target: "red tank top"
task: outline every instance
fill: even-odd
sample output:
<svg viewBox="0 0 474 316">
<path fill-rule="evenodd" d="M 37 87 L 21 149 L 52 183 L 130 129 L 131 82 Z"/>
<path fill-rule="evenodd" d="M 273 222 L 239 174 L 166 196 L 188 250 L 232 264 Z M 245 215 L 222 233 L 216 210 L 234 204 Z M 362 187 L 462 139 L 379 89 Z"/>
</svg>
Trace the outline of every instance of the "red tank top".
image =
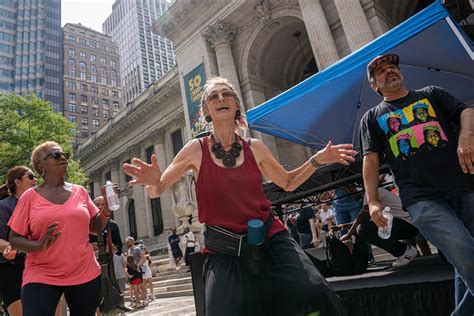
<svg viewBox="0 0 474 316">
<path fill-rule="evenodd" d="M 247 228 L 247 222 L 252 219 L 259 219 L 265 222 L 270 214 L 269 209 L 272 203 L 264 197 L 262 186 L 262 176 L 249 145 L 246 141 L 242 141 L 244 160 L 243 164 L 235 168 L 224 168 L 216 165 L 212 159 L 208 144 L 208 137 L 204 137 L 202 144 L 202 158 L 200 170 L 196 187 L 199 221 L 209 225 L 218 225 L 235 233 L 240 234 L 244 233 Z M 285 229 L 284 225 L 279 220 L 275 220 L 268 233 L 268 237 Z"/>
</svg>

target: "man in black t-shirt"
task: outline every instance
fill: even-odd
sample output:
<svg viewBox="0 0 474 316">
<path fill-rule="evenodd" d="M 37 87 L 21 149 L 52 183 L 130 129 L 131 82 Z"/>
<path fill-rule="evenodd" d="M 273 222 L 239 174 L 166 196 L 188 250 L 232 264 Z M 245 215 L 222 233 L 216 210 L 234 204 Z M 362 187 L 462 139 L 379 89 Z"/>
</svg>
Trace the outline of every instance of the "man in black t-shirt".
<svg viewBox="0 0 474 316">
<path fill-rule="evenodd" d="M 306 202 L 303 202 L 300 209 L 298 210 L 297 215 L 295 219 L 296 227 L 299 239 L 300 245 L 302 249 L 306 249 L 316 247 L 319 243 L 319 239 L 317 234 L 317 230 L 315 224 L 315 216 L 313 207 Z"/>
<path fill-rule="evenodd" d="M 402 74 L 399 68 L 399 57 L 393 53 L 374 58 L 367 66 L 367 75 L 372 88 L 385 98 L 380 104 L 366 112 L 361 121 L 361 136 L 364 159 L 363 164 L 363 173 L 371 219 L 379 227 L 386 227 L 387 221 L 382 215 L 383 207 L 378 196 L 379 156 L 384 155 L 393 173 L 403 205 L 408 211 L 414 224 L 426 238 L 442 251 L 455 268 L 456 308 L 452 315 L 474 315 L 474 309 L 474 209 L 474 108 L 463 103 L 441 88 L 433 86 L 426 87 L 420 90 L 410 91 L 405 88 Z M 394 135 L 386 122 L 388 116 L 398 115 L 404 128 Z"/>
</svg>

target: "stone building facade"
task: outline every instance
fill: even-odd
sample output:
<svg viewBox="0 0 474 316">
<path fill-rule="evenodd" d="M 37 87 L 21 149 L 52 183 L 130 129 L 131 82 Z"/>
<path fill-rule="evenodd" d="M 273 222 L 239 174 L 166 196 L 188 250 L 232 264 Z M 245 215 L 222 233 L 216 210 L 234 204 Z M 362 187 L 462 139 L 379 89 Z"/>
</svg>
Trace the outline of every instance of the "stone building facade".
<svg viewBox="0 0 474 316">
<path fill-rule="evenodd" d="M 234 85 L 242 97 L 242 104 L 246 110 L 256 106 L 286 90 L 311 75 L 326 68 L 379 36 L 412 15 L 426 5 L 426 1 L 356 0 L 243 0 L 225 1 L 203 0 L 179 0 L 152 26 L 153 32 L 172 39 L 175 49 L 177 67 L 145 92 L 126 109 L 130 114 L 119 114 L 120 120 L 80 147 L 79 155 L 87 173 L 92 176 L 95 192 L 99 183 L 103 183 L 105 173 L 111 170 L 113 180 L 118 179 L 123 183 L 123 172 L 119 164 L 133 155 L 146 158 L 145 148 L 152 144 L 156 150 L 162 170 L 170 163 L 173 156 L 171 133 L 180 128 L 184 143 L 191 138 L 190 128 L 191 124 L 187 94 L 188 83 L 183 79 L 201 64 L 207 78 L 218 75 L 228 78 Z M 312 155 L 311 149 L 253 131 L 249 131 L 250 136 L 262 139 L 281 163 L 291 168 L 297 167 Z M 152 237 L 152 216 L 150 212 L 150 201 L 140 187 L 125 188 L 122 200 L 126 206 L 132 196 L 135 201 L 135 213 L 139 236 Z M 171 211 L 173 204 L 171 193 L 167 193 L 160 199 L 164 231 L 179 225 Z M 129 216 L 125 207 L 119 223 L 125 232 L 129 232 Z M 157 238 L 164 242 L 167 233 Z M 140 112 L 149 113 L 137 117 Z M 177 199 L 185 199 L 179 193 Z"/>
</svg>

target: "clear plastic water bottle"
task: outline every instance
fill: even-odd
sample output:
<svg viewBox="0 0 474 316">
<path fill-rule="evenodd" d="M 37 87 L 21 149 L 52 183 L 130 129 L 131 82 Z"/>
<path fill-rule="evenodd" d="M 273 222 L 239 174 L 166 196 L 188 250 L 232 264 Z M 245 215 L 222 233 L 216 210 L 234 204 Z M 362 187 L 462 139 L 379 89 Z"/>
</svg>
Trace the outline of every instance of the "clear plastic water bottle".
<svg viewBox="0 0 474 316">
<path fill-rule="evenodd" d="M 378 230 L 378 236 L 383 239 L 387 239 L 390 238 L 393 220 L 393 216 L 390 212 L 390 207 L 386 206 L 383 211 L 383 216 L 387 221 L 387 225 L 384 227 L 379 227 Z"/>
<path fill-rule="evenodd" d="M 106 195 L 108 206 L 111 211 L 115 211 L 119 209 L 120 207 L 120 202 L 118 197 L 114 190 L 113 185 L 114 184 L 110 181 L 106 181 L 105 188 Z"/>
</svg>

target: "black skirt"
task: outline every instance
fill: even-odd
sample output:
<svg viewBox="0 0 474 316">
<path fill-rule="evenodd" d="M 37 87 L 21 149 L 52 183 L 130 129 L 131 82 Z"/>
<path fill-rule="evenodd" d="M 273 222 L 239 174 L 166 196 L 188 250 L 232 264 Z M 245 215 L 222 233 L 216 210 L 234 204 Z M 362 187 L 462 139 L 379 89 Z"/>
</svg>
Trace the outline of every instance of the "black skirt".
<svg viewBox="0 0 474 316">
<path fill-rule="evenodd" d="M 241 258 L 222 254 L 207 254 L 203 268 L 203 276 L 205 291 L 205 300 L 206 316 L 223 315 L 280 315 L 284 316 L 301 315 L 318 311 L 320 316 L 331 316 L 346 315 L 345 309 L 340 298 L 332 289 L 328 283 L 315 267 L 307 256 L 286 230 L 273 235 L 264 251 L 264 268 L 261 274 L 255 275 L 250 273 Z"/>
</svg>

